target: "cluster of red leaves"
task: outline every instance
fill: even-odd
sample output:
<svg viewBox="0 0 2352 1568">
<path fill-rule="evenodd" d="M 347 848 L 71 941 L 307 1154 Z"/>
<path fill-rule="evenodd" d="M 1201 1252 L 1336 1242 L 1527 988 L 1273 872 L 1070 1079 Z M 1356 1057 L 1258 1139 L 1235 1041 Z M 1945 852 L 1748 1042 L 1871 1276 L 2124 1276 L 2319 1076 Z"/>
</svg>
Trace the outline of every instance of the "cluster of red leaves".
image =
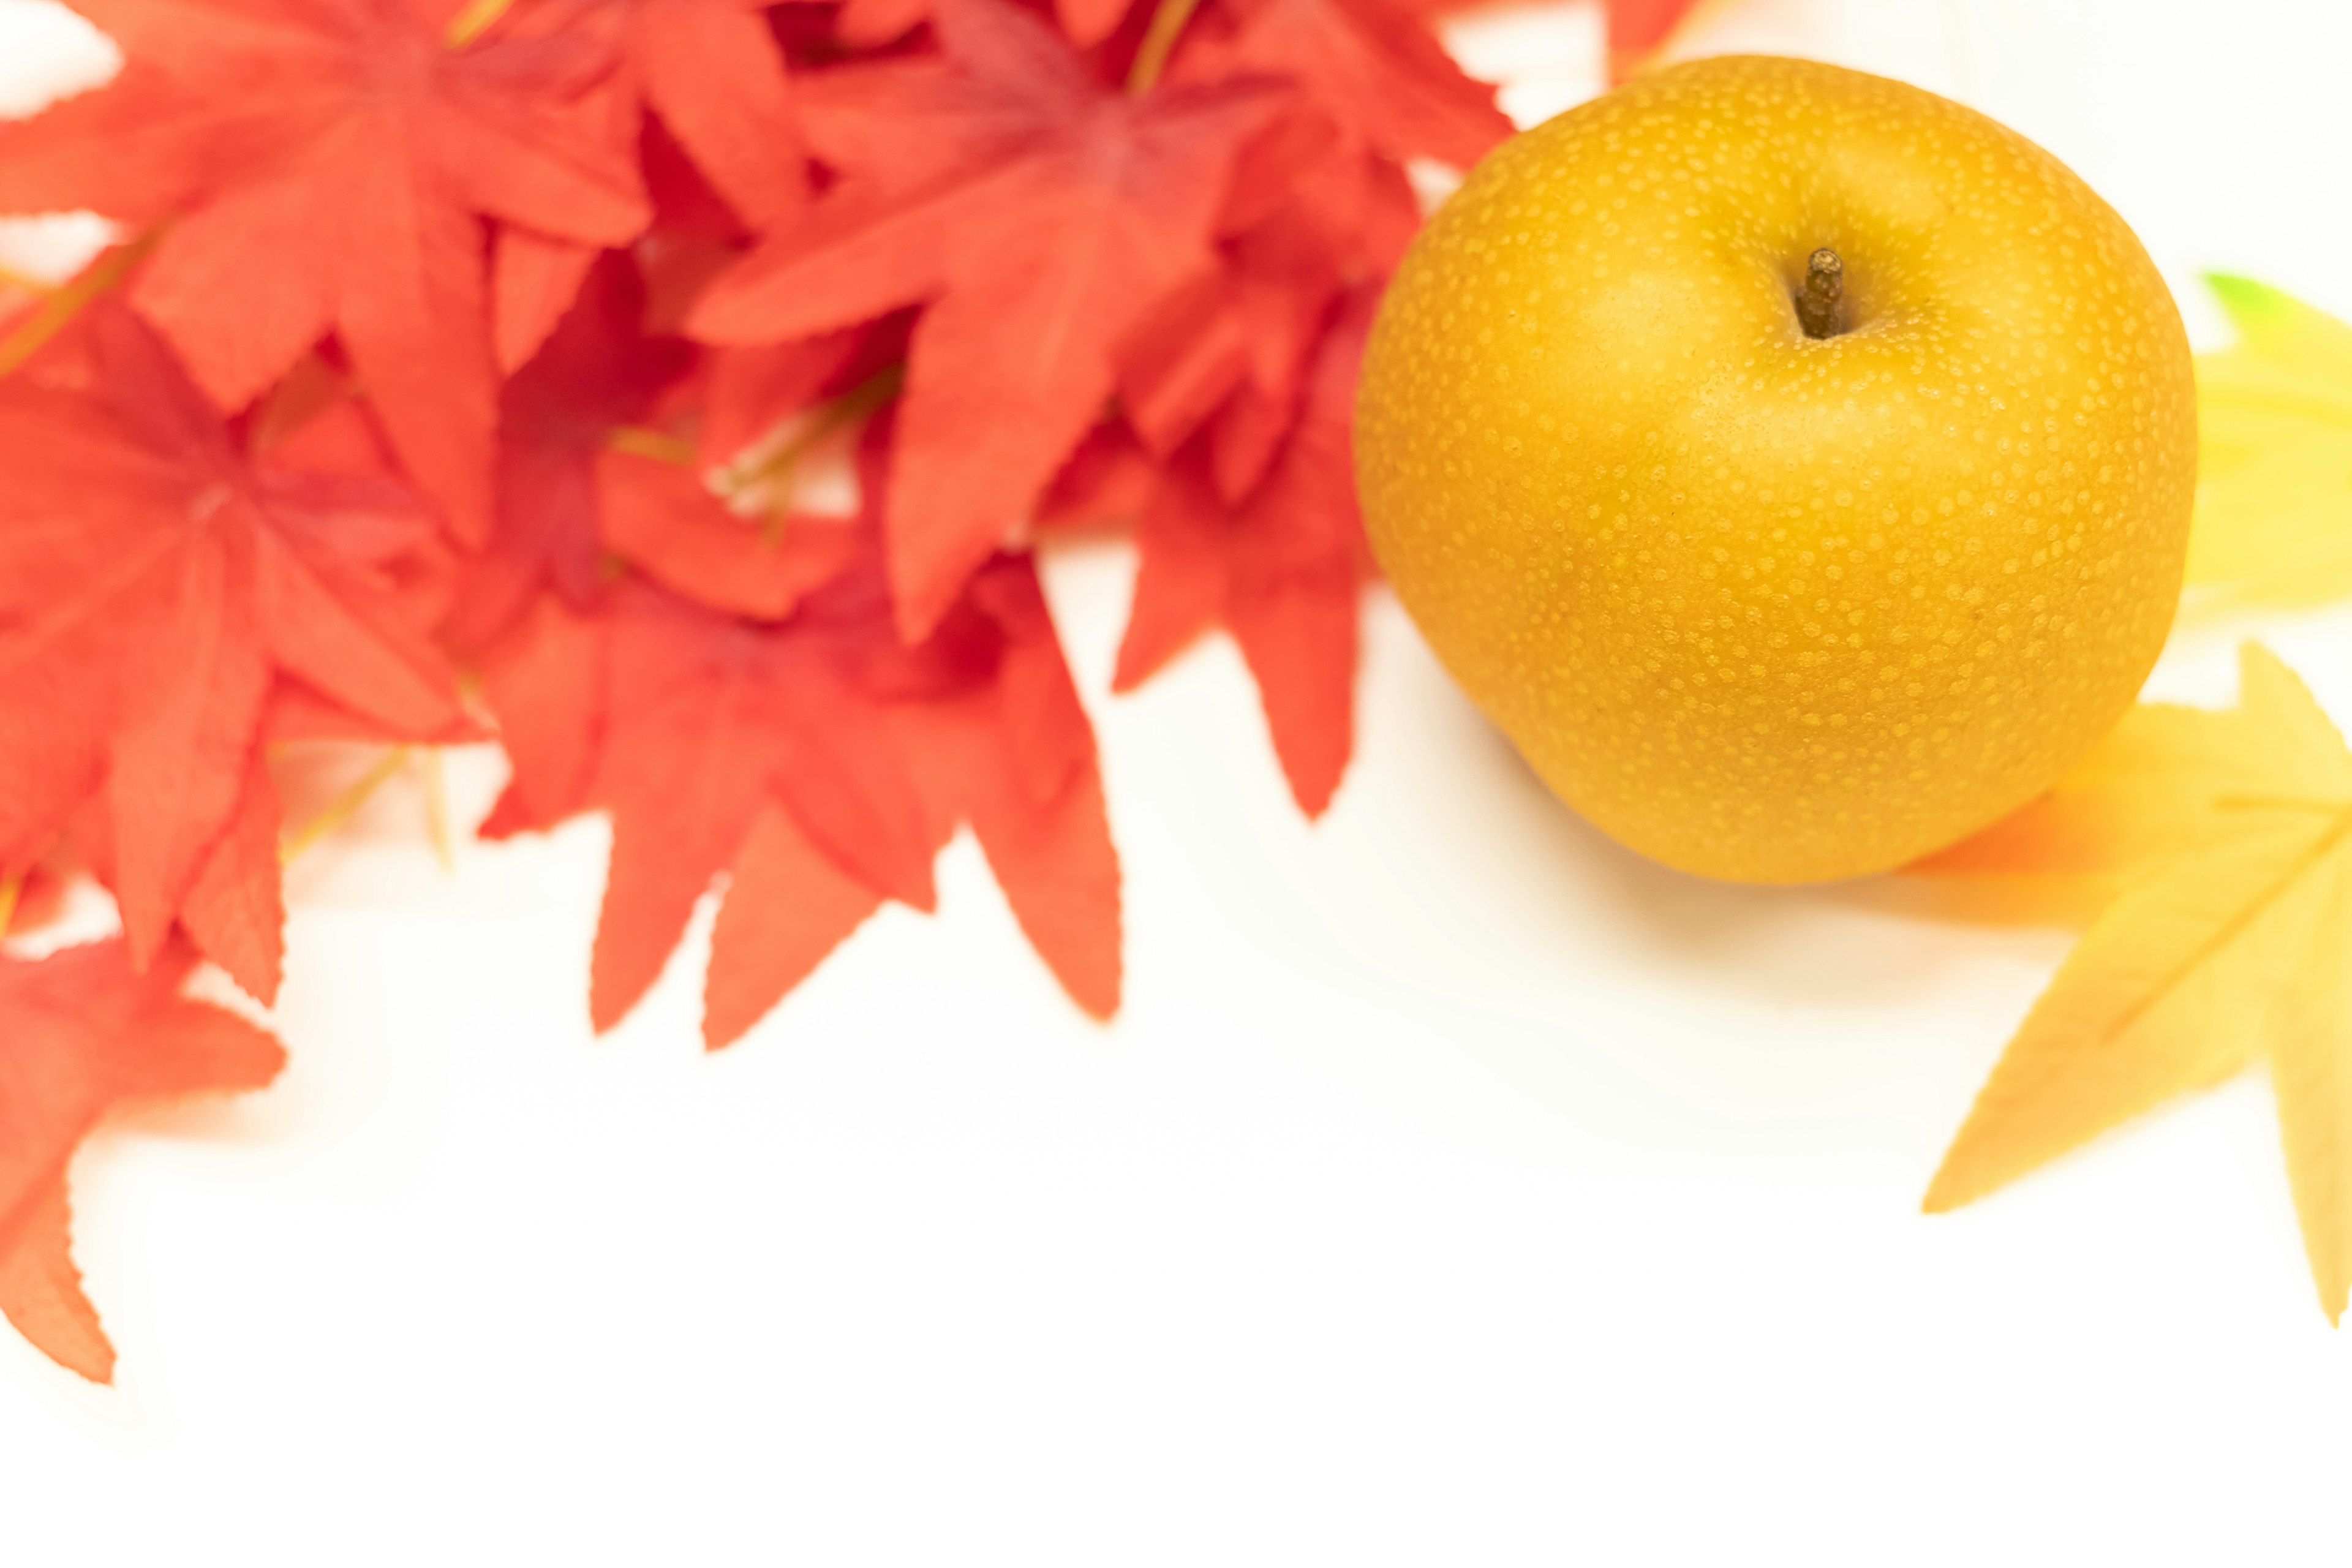
<svg viewBox="0 0 2352 1568">
<path fill-rule="evenodd" d="M 269 759 L 299 740 L 430 744 L 497 734 L 514 767 L 486 835 L 538 830 L 585 811 L 610 816 L 613 860 L 591 968 L 596 1026 L 624 1016 L 658 974 L 698 900 L 726 873 L 705 997 L 709 1043 L 736 1038 L 885 900 L 929 908 L 936 852 L 969 825 L 1035 947 L 1083 1008 L 1108 1016 L 1120 994 L 1118 878 L 1094 747 L 1025 548 L 1040 530 L 1136 521 L 1143 559 L 1117 682 L 1131 688 L 1213 625 L 1231 629 L 1261 688 L 1276 752 L 1302 808 L 1320 812 L 1348 760 L 1361 552 L 1348 462 L 1353 371 L 1373 300 L 1418 221 L 1408 162 L 1467 166 L 1509 126 L 1434 43 L 1420 0 L 72 0 L 123 52 L 116 79 L 0 130 L 0 213 L 97 210 L 126 241 L 58 295 L 0 300 L 0 931 L 37 916 L 68 876 L 94 877 L 121 908 L 122 937 L 0 970 L 0 1308 L 57 1360 L 101 1378 L 111 1359 L 66 1254 L 64 1161 L 95 1115 L 122 1096 L 263 1082 L 278 1059 L 266 1036 L 178 991 L 201 957 L 268 1005 L 282 972 L 281 805 Z M 856 504 L 816 508 L 793 477 L 829 447 L 854 454 Z M 1636 29 L 1679 5 L 1624 4 Z"/>
</svg>

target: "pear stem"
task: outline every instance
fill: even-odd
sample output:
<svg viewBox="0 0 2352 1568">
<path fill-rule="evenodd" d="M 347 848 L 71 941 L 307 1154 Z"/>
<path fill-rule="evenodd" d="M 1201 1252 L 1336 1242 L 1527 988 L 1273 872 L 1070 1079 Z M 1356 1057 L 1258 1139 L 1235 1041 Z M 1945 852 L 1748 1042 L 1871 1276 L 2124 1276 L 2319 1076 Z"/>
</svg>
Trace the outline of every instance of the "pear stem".
<svg viewBox="0 0 2352 1568">
<path fill-rule="evenodd" d="M 1795 297 L 1796 310 L 1806 336 L 1816 340 L 1835 336 L 1843 330 L 1840 303 L 1843 289 L 1843 262 L 1834 250 L 1824 246 L 1811 253 L 1801 290 Z"/>
</svg>

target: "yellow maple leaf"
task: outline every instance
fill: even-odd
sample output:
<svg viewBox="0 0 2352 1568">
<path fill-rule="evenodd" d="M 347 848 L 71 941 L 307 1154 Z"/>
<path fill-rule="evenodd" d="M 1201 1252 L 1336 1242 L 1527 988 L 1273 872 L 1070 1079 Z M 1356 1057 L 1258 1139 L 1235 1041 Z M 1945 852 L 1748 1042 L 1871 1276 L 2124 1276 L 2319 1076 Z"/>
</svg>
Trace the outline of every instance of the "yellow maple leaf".
<svg viewBox="0 0 2352 1568">
<path fill-rule="evenodd" d="M 2330 1321 L 2339 1320 L 2352 1289 L 2352 752 L 2292 669 L 2252 643 L 2242 650 L 2240 706 L 2226 712 L 2145 705 L 2050 797 L 1941 857 L 1930 869 L 1978 876 L 2100 878 L 2117 888 L 2013 1037 L 1931 1183 L 1924 1206 L 1937 1213 L 1969 1203 L 2171 1098 L 2228 1078 L 2261 1055 L 2269 1058 L 2292 1187 L 2315 1279 Z"/>
<path fill-rule="evenodd" d="M 2200 479 L 2187 570 L 2188 583 L 2215 603 L 2314 604 L 2352 592 L 2352 327 L 2271 287 L 2241 278 L 2213 274 L 2208 279 L 2240 336 L 2228 350 L 2198 356 Z"/>
<path fill-rule="evenodd" d="M 1979 833 L 1906 868 L 1913 874 L 1948 878 L 1992 878 L 2060 887 L 2063 891 L 2102 900 L 2122 891 L 2149 867 L 2234 820 L 2216 802 L 2260 793 L 2264 786 L 2263 754 L 2244 710 L 2213 710 L 2158 703 L 2136 705 L 2049 793 Z M 2053 907 L 2081 907 L 2081 897 L 2058 900 Z"/>
</svg>

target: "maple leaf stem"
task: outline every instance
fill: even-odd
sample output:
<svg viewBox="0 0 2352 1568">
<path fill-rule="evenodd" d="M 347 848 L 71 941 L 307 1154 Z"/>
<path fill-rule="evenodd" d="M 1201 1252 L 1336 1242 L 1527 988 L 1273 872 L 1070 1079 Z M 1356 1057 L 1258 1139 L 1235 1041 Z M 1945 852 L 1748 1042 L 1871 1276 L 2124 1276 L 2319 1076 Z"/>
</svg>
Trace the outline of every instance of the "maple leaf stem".
<svg viewBox="0 0 2352 1568">
<path fill-rule="evenodd" d="M 509 8 L 513 0 L 472 0 L 452 19 L 444 35 L 444 47 L 453 50 L 463 48 L 486 33 Z"/>
<path fill-rule="evenodd" d="M 68 283 L 49 292 L 33 316 L 0 342 L 0 377 L 12 374 L 73 321 L 89 304 L 113 289 L 161 237 L 160 227 L 128 244 L 112 248 Z"/>
<path fill-rule="evenodd" d="M 26 879 L 26 873 L 20 871 L 0 880 L 0 937 L 5 937 L 11 927 Z"/>
<path fill-rule="evenodd" d="M 1130 69 L 1126 85 L 1129 94 L 1139 97 L 1153 89 L 1162 73 L 1183 30 L 1196 10 L 1200 0 L 1159 0 Z"/>
<path fill-rule="evenodd" d="M 380 761 L 324 808 L 281 840 L 278 856 L 281 865 L 288 865 L 350 821 L 369 799 L 407 763 L 413 748 L 400 746 L 390 749 Z"/>
<path fill-rule="evenodd" d="M 419 758 L 428 832 L 437 861 L 446 875 L 456 870 L 454 842 L 448 808 L 444 752 L 438 748 L 425 748 Z"/>
<path fill-rule="evenodd" d="M 808 426 L 742 477 L 734 488 L 743 491 L 787 478 L 800 460 L 825 439 L 881 408 L 898 395 L 904 385 L 905 365 L 893 362 L 820 408 Z"/>
<path fill-rule="evenodd" d="M 607 434 L 606 445 L 611 449 L 680 467 L 693 467 L 697 458 L 696 445 L 686 438 L 636 426 L 617 426 Z"/>
<path fill-rule="evenodd" d="M 0 265 L 0 286 L 38 296 L 46 296 L 56 292 L 56 286 L 5 265 Z"/>
<path fill-rule="evenodd" d="M 2147 992 L 2147 995 L 2112 1019 L 2100 1035 L 2102 1043 L 2121 1037 L 2203 964 L 2244 932 L 2293 884 L 2352 837 L 2352 807 L 2336 807 L 2335 822 L 2307 846 L 2295 860 L 2256 897 L 2216 928 L 2213 933 Z"/>
</svg>

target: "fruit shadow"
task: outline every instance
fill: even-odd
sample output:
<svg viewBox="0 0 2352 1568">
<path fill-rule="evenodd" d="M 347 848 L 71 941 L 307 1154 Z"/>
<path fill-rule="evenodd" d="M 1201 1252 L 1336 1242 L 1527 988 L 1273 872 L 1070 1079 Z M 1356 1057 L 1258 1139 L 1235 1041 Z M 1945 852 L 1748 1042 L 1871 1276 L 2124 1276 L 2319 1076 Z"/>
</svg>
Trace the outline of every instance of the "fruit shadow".
<svg viewBox="0 0 2352 1568">
<path fill-rule="evenodd" d="M 2078 887 L 1959 879 L 1902 871 L 1836 882 L 1788 886 L 1751 886 L 1715 881 L 1667 868 L 1622 847 L 1558 800 L 1500 732 L 1480 722 L 1481 767 L 1508 795 L 1510 866 L 1499 853 L 1489 871 L 1532 889 L 1553 908 L 1547 926 L 1602 927 L 1631 961 L 1684 975 L 1704 989 L 1776 1004 L 1879 1007 L 1919 998 L 1946 985 L 1957 967 L 1996 949 L 2045 960 L 2096 910 L 2094 896 Z"/>
</svg>

